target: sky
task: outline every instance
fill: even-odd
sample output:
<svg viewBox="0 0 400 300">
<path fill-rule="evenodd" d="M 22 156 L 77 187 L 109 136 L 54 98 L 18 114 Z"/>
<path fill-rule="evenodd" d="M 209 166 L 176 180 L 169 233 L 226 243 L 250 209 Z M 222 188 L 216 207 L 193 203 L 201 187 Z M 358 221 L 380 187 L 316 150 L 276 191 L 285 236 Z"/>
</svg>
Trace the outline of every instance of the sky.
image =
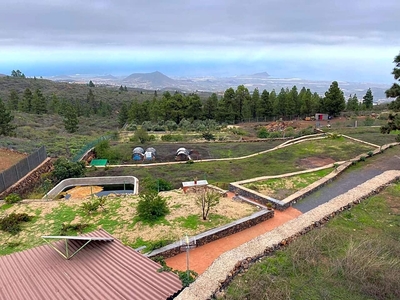
<svg viewBox="0 0 400 300">
<path fill-rule="evenodd" d="M 0 73 L 8 75 L 14 70 L 20 70 L 28 76 L 48 76 L 72 74 L 99 74 L 128 75 L 132 73 L 160 71 L 168 76 L 229 76 L 267 72 L 273 77 L 384 83 L 391 84 L 394 80 L 391 72 L 394 66 L 393 59 L 400 51 L 398 14 L 400 10 L 400 0 L 171 0 L 1 0 L 0 19 Z"/>
</svg>

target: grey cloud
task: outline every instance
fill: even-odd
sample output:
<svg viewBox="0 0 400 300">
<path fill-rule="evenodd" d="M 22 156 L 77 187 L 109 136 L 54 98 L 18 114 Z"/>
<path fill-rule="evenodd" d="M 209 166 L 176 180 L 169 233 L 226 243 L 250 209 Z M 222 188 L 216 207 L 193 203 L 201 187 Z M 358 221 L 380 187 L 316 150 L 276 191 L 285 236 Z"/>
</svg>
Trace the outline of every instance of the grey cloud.
<svg viewBox="0 0 400 300">
<path fill-rule="evenodd" d="M 347 43 L 390 44 L 397 43 L 397 19 L 395 14 L 400 10 L 400 2 L 396 0 L 379 1 L 375 0 L 308 0 L 230 1 L 226 0 L 186 1 L 181 0 L 173 1 L 158 0 L 146 1 L 121 1 L 100 0 L 96 1 L 24 0 L 19 1 L 3 0 L 0 12 L 0 45 L 21 46 L 41 45 L 50 46 L 68 45 L 77 46 L 82 45 L 105 46 L 109 45 L 132 46 L 140 45 L 147 46 L 195 45 L 218 46 L 253 46 L 283 43 L 336 44 Z"/>
</svg>

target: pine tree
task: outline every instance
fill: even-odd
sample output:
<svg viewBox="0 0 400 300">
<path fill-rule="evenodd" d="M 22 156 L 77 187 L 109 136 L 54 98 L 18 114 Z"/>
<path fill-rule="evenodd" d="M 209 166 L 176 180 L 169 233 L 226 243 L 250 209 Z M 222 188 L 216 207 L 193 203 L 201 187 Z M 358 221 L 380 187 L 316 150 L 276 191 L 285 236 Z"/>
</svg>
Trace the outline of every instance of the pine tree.
<svg viewBox="0 0 400 300">
<path fill-rule="evenodd" d="M 18 94 L 13 88 L 10 92 L 10 94 L 8 104 L 8 109 L 11 110 L 18 110 L 19 98 Z"/>
<path fill-rule="evenodd" d="M 15 117 L 11 115 L 11 114 L 6 108 L 4 103 L 3 102 L 0 97 L 0 135 L 11 136 L 13 135 L 15 128 L 11 123 Z"/>
<path fill-rule="evenodd" d="M 78 115 L 74 107 L 70 104 L 65 107 L 64 116 L 64 126 L 67 132 L 69 133 L 73 133 L 77 131 L 79 127 L 78 125 L 79 123 L 78 119 Z"/>
<path fill-rule="evenodd" d="M 395 100 L 394 101 L 390 103 L 389 108 L 394 110 L 396 111 L 400 111 L 400 86 L 398 83 L 394 83 L 391 88 L 386 91 L 386 97 L 391 98 L 395 98 Z M 400 81 L 400 52 L 395 58 L 393 62 L 397 66 L 393 69 L 392 73 L 394 76 L 395 80 L 396 80 Z"/>
<path fill-rule="evenodd" d="M 33 95 L 30 89 L 28 88 L 26 88 L 23 94 L 22 101 L 19 102 L 19 109 L 20 111 L 28 113 L 32 111 L 32 103 Z"/>
<path fill-rule="evenodd" d="M 369 88 L 363 98 L 363 104 L 364 104 L 366 109 L 372 109 L 373 107 L 373 97 L 371 89 Z"/>
<path fill-rule="evenodd" d="M 324 107 L 323 108 L 325 112 L 332 116 L 336 116 L 340 114 L 339 113 L 345 109 L 345 100 L 343 92 L 340 89 L 338 85 L 337 81 L 333 81 L 328 91 L 326 92 L 325 93 L 325 97 L 323 103 Z"/>
<path fill-rule="evenodd" d="M 126 104 L 127 103 L 123 103 L 121 107 L 121 109 L 118 116 L 118 123 L 120 128 L 122 128 L 128 120 L 128 108 Z"/>
<path fill-rule="evenodd" d="M 36 114 L 42 114 L 47 113 L 47 102 L 40 89 L 36 89 L 32 99 L 32 112 Z"/>
</svg>

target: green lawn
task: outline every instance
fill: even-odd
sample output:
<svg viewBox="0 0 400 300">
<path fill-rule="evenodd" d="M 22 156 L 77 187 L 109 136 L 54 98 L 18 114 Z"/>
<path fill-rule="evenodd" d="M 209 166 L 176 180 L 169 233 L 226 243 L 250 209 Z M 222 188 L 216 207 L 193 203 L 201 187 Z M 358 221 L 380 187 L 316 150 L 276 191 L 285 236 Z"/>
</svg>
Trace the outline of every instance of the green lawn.
<svg viewBox="0 0 400 300">
<path fill-rule="evenodd" d="M 133 175 L 142 180 L 147 177 L 162 178 L 171 182 L 175 187 L 179 187 L 182 181 L 192 180 L 195 176 L 199 179 L 207 179 L 210 183 L 217 184 L 224 186 L 231 182 L 263 176 L 275 175 L 298 171 L 307 169 L 299 164 L 300 159 L 314 156 L 324 158 L 330 158 L 336 161 L 340 161 L 350 159 L 358 155 L 374 149 L 372 147 L 343 138 L 333 139 L 327 138 L 325 139 L 305 142 L 293 145 L 274 151 L 241 160 L 233 160 L 206 162 L 195 162 L 192 164 L 178 164 L 162 166 L 148 167 L 132 167 L 114 168 L 93 170 L 87 173 L 87 176 Z"/>
<path fill-rule="evenodd" d="M 376 196 L 370 198 L 348 211 L 342 213 L 320 229 L 316 229 L 297 239 L 286 248 L 252 266 L 246 274 L 235 278 L 229 286 L 225 299 L 365 299 L 400 299 L 400 291 L 399 287 L 400 275 L 400 182 Z"/>
</svg>

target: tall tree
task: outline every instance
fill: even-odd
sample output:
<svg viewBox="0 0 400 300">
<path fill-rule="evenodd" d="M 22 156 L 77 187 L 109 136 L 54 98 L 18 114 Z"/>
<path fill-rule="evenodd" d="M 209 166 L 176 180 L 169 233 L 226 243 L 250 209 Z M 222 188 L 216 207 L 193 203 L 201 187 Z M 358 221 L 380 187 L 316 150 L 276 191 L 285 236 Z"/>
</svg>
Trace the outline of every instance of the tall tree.
<svg viewBox="0 0 400 300">
<path fill-rule="evenodd" d="M 13 77 L 21 78 L 25 78 L 24 72 L 23 74 L 20 70 L 12 70 L 11 75 Z"/>
<path fill-rule="evenodd" d="M 369 88 L 363 98 L 363 103 L 366 109 L 372 109 L 373 107 L 373 97 L 371 89 Z"/>
<path fill-rule="evenodd" d="M 391 98 L 395 98 L 395 100 L 390 103 L 389 108 L 394 110 L 396 111 L 400 111 L 400 86 L 398 83 L 394 83 L 391 88 L 386 91 L 386 97 Z M 393 69 L 392 74 L 394 75 L 394 79 L 400 81 L 400 52 L 394 59 L 393 63 L 395 63 L 395 68 Z"/>
<path fill-rule="evenodd" d="M 8 109 L 13 110 L 18 110 L 19 99 L 18 92 L 17 94 L 16 90 L 12 89 L 10 92 L 10 94 L 8 104 Z"/>
<path fill-rule="evenodd" d="M 251 97 L 249 92 L 247 88 L 243 85 L 239 85 L 235 93 L 235 103 L 237 108 L 237 112 L 238 112 L 235 116 L 235 123 L 237 123 L 243 120 L 243 112 L 244 104 L 249 102 L 249 100 Z"/>
<path fill-rule="evenodd" d="M 345 109 L 345 100 L 344 95 L 337 82 L 338 81 L 333 81 L 329 89 L 325 94 L 324 102 L 324 106 L 323 108 L 325 112 L 332 116 L 336 116 L 340 114 L 339 113 Z"/>
<path fill-rule="evenodd" d="M 74 106 L 70 104 L 66 106 L 63 114 L 64 118 L 63 123 L 64 121 L 64 126 L 67 132 L 69 133 L 73 133 L 77 131 L 79 127 L 78 125 L 79 123 L 78 118 L 78 114 Z"/>
<path fill-rule="evenodd" d="M 123 103 L 120 110 L 118 117 L 118 123 L 120 128 L 122 128 L 128 120 L 129 117 L 128 112 L 128 108 L 126 103 Z"/>
<path fill-rule="evenodd" d="M 257 116 L 263 118 L 267 118 L 272 116 L 273 110 L 272 104 L 270 98 L 270 94 L 265 88 L 261 94 L 261 95 L 259 103 L 257 105 Z"/>
<path fill-rule="evenodd" d="M 229 89 L 225 90 L 223 98 L 219 103 L 218 115 L 217 119 L 221 122 L 234 123 L 237 118 L 238 111 L 236 107 L 235 96 L 235 92 L 233 88 L 227 88 Z"/>
<path fill-rule="evenodd" d="M 349 111 L 352 111 L 357 112 L 359 109 L 359 101 L 356 94 L 352 95 L 354 96 L 350 95 L 347 102 L 347 107 L 345 108 Z"/>
<path fill-rule="evenodd" d="M 27 112 L 28 113 L 32 111 L 32 103 L 33 95 L 30 89 L 28 88 L 26 88 L 23 94 L 22 101 L 19 102 L 19 110 L 23 112 Z"/>
<path fill-rule="evenodd" d="M 185 118 L 191 119 L 193 120 L 197 120 L 201 118 L 203 110 L 203 105 L 200 98 L 197 94 L 190 94 L 186 97 L 187 99 L 187 106 L 185 114 Z"/>
<path fill-rule="evenodd" d="M 13 121 L 14 117 L 6 108 L 6 107 L 1 98 L 0 99 L 0 135 L 10 136 L 13 135 L 15 128 L 11 123 Z"/>
<path fill-rule="evenodd" d="M 203 113 L 205 118 L 208 119 L 216 119 L 218 106 L 218 97 L 216 93 L 212 93 L 212 95 L 205 101 L 203 109 Z"/>
<path fill-rule="evenodd" d="M 32 112 L 36 114 L 40 114 L 47 113 L 47 102 L 40 89 L 36 89 L 33 96 L 32 101 Z"/>
<path fill-rule="evenodd" d="M 93 87 L 95 87 L 95 85 L 92 81 L 91 79 L 88 84 L 88 86 L 92 88 Z"/>
</svg>

